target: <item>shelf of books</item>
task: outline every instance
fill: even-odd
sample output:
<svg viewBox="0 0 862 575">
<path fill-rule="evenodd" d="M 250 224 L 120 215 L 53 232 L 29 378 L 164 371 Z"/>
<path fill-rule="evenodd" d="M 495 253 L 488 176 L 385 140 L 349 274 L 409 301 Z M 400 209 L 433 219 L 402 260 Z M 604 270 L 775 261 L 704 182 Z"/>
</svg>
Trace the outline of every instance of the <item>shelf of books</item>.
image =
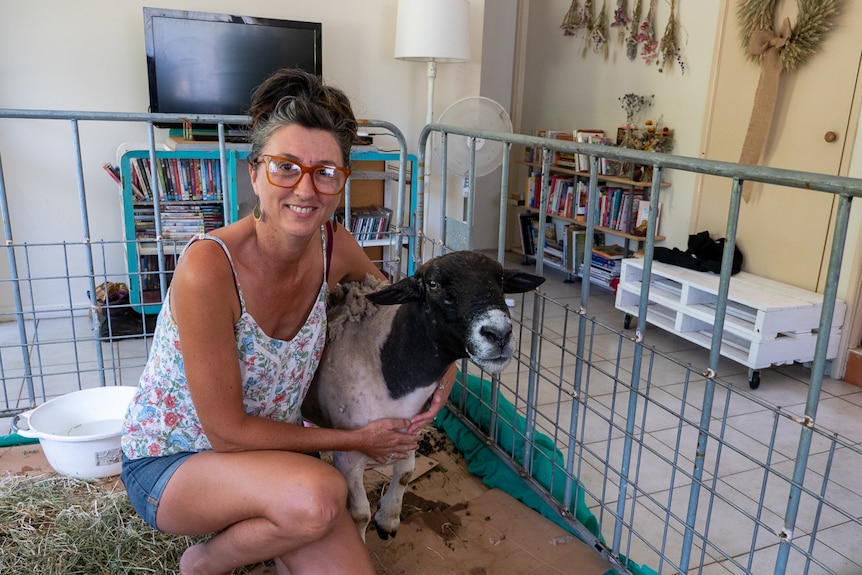
<svg viewBox="0 0 862 575">
<path fill-rule="evenodd" d="M 575 276 L 584 278 L 583 267 L 587 242 L 585 228 L 580 225 L 562 222 L 547 216 L 543 240 L 543 255 L 545 264 L 565 272 L 567 282 L 572 282 Z M 614 291 L 619 281 L 622 259 L 631 255 L 627 248 L 614 244 L 593 246 L 590 255 L 589 279 L 593 283 Z M 540 233 L 540 217 L 537 212 L 523 211 L 519 215 L 521 246 L 525 260 L 535 258 L 538 254 Z"/>
<path fill-rule="evenodd" d="M 548 221 L 544 231 L 543 246 L 544 264 L 566 272 L 566 282 L 573 281 L 577 268 L 583 260 L 586 241 L 585 230 L 579 226 L 553 220 L 546 216 Z M 525 260 L 536 257 L 539 246 L 539 216 L 538 212 L 524 211 L 519 214 L 521 246 Z"/>
<path fill-rule="evenodd" d="M 161 306 L 161 289 L 163 281 L 167 289 L 179 252 L 194 235 L 211 231 L 238 219 L 235 189 L 238 162 L 247 158 L 248 150 L 226 150 L 227 180 L 222 182 L 221 160 L 217 148 L 207 150 L 193 150 L 157 151 L 154 170 L 148 150 L 129 150 L 120 157 L 120 167 L 127 262 L 129 276 L 130 300 L 142 313 L 157 313 Z M 154 198 L 158 194 L 162 247 L 161 256 L 157 242 L 156 214 Z"/>
<path fill-rule="evenodd" d="M 349 230 L 363 247 L 388 245 L 391 240 L 391 232 L 390 225 L 392 218 L 392 209 L 380 206 L 368 206 L 350 209 Z M 336 210 L 335 217 L 336 221 L 348 228 L 348 221 L 345 215 L 345 211 L 343 207 Z"/>
<path fill-rule="evenodd" d="M 119 162 L 119 173 L 111 169 L 112 178 L 118 179 L 121 186 L 124 230 L 131 302 L 141 313 L 154 314 L 161 309 L 161 288 L 169 286 L 177 256 L 195 234 L 209 232 L 239 219 L 239 203 L 237 185 L 238 170 L 243 173 L 249 152 L 247 144 L 226 149 L 226 180 L 222 182 L 222 167 L 218 147 L 211 145 L 187 147 L 177 145 L 175 150 L 157 150 L 154 171 L 148 150 L 130 150 L 123 152 Z M 350 194 L 351 204 L 349 226 L 361 245 L 377 252 L 368 255 L 377 262 L 392 258 L 393 238 L 394 213 L 387 205 L 396 204 L 395 185 L 386 185 L 397 183 L 400 154 L 362 149 L 351 153 L 354 170 L 342 201 Z M 416 185 L 411 176 L 415 171 L 416 157 L 409 154 L 406 168 L 408 196 L 405 200 L 405 213 L 412 213 L 410 207 L 416 202 Z M 157 242 L 155 201 L 158 194 L 161 232 L 161 254 Z M 347 224 L 343 207 L 337 216 L 342 224 Z"/>
<path fill-rule="evenodd" d="M 596 229 L 628 240 L 643 241 L 644 235 L 638 233 L 638 229 L 645 222 L 649 212 L 649 201 L 645 196 L 645 188 L 633 182 L 622 181 L 619 185 L 608 183 L 598 188 L 598 198 L 595 208 Z M 548 197 L 544 212 L 553 218 L 585 225 L 588 207 L 589 187 L 588 181 L 570 175 L 553 173 L 549 178 Z M 538 211 L 541 194 L 541 173 L 531 172 L 527 178 L 524 204 L 527 209 Z M 657 235 L 657 241 L 665 238 Z"/>
</svg>

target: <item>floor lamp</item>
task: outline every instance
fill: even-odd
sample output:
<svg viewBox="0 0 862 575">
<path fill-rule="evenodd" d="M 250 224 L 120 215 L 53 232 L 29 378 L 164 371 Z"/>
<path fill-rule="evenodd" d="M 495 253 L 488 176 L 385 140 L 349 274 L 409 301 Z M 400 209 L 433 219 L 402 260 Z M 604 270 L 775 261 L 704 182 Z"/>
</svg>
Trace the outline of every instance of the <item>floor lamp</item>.
<svg viewBox="0 0 862 575">
<path fill-rule="evenodd" d="M 426 62 L 428 82 L 426 112 L 426 125 L 433 122 L 434 85 L 436 77 L 436 66 L 438 62 L 467 62 L 470 56 L 469 19 L 469 2 L 465 0 L 398 0 L 396 24 L 395 58 L 410 61 Z M 426 141 L 424 175 L 424 194 L 417 199 L 416 224 L 424 232 L 426 228 L 425 206 L 428 200 L 431 156 L 431 137 Z"/>
</svg>

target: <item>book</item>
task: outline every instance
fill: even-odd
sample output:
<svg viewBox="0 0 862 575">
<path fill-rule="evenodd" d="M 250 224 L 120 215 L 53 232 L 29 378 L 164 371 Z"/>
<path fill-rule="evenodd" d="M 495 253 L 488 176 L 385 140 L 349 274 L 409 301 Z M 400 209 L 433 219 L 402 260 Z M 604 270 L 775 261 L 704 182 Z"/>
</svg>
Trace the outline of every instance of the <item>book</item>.
<svg viewBox="0 0 862 575">
<path fill-rule="evenodd" d="M 611 244 L 607 245 L 599 245 L 593 246 L 592 250 L 593 254 L 607 259 L 616 260 L 623 259 L 626 255 L 626 251 L 624 247 L 616 244 Z"/>
<path fill-rule="evenodd" d="M 539 214 L 530 212 L 519 213 L 520 235 L 522 249 L 525 256 L 532 256 L 536 254 L 536 234 L 538 227 L 538 222 Z"/>
<path fill-rule="evenodd" d="M 580 143 L 600 143 L 604 140 L 605 132 L 599 129 L 579 129 L 574 131 L 574 140 Z M 584 172 L 589 172 L 590 168 L 590 157 L 586 154 L 576 154 L 576 170 Z"/>
<path fill-rule="evenodd" d="M 586 231 L 578 226 L 568 225 L 565 230 L 564 243 L 564 252 L 567 258 L 566 267 L 569 270 L 579 270 L 584 261 L 586 242 Z"/>
<path fill-rule="evenodd" d="M 120 176 L 119 169 L 115 167 L 111 164 L 106 162 L 102 164 L 103 168 L 116 183 L 121 184 L 121 180 Z"/>
<path fill-rule="evenodd" d="M 638 228 L 643 224 L 645 228 L 649 216 L 650 208 L 650 202 L 647 200 L 641 200 L 638 202 L 637 213 L 633 228 Z M 661 204 L 659 201 L 656 216 L 656 230 L 658 230 L 658 226 L 661 214 Z"/>
</svg>

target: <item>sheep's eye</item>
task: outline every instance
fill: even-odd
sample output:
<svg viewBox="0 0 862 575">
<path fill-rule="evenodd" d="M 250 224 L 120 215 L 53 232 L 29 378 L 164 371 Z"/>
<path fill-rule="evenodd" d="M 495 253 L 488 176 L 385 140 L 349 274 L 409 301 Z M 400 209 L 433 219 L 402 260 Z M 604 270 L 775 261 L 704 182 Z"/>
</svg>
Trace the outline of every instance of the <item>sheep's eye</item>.
<svg viewBox="0 0 862 575">
<path fill-rule="evenodd" d="M 439 283 L 435 280 L 429 280 L 428 282 L 428 286 L 430 290 L 435 290 L 439 288 Z"/>
</svg>

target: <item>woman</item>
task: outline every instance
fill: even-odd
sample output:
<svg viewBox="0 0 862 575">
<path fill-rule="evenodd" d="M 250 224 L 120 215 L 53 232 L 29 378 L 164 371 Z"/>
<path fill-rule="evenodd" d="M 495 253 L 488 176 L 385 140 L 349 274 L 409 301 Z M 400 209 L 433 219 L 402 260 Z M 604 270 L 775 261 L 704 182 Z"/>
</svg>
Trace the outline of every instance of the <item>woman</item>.
<svg viewBox="0 0 862 575">
<path fill-rule="evenodd" d="M 329 284 L 364 279 L 366 274 L 383 277 L 347 230 L 329 224 L 348 175 L 349 156 L 357 125 L 348 100 L 342 92 L 299 70 L 281 70 L 268 79 L 253 95 L 249 175 L 258 201 L 251 215 L 188 244 L 179 262 L 158 320 L 151 353 L 123 427 L 123 481 L 137 512 L 155 528 L 175 534 L 198 535 L 216 532 L 214 538 L 185 550 L 179 568 L 183 574 L 229 574 L 234 568 L 275 558 L 280 574 L 375 573 L 371 560 L 346 509 L 347 483 L 329 464 L 307 454 L 321 450 L 360 451 L 382 462 L 394 453 L 399 458 L 417 447 L 418 431 L 433 418 L 445 401 L 452 382 L 451 371 L 445 389 L 436 391 L 427 411 L 410 420 L 383 419 L 353 431 L 304 428 L 298 410 L 319 361 L 325 338 L 325 301 Z"/>
</svg>

